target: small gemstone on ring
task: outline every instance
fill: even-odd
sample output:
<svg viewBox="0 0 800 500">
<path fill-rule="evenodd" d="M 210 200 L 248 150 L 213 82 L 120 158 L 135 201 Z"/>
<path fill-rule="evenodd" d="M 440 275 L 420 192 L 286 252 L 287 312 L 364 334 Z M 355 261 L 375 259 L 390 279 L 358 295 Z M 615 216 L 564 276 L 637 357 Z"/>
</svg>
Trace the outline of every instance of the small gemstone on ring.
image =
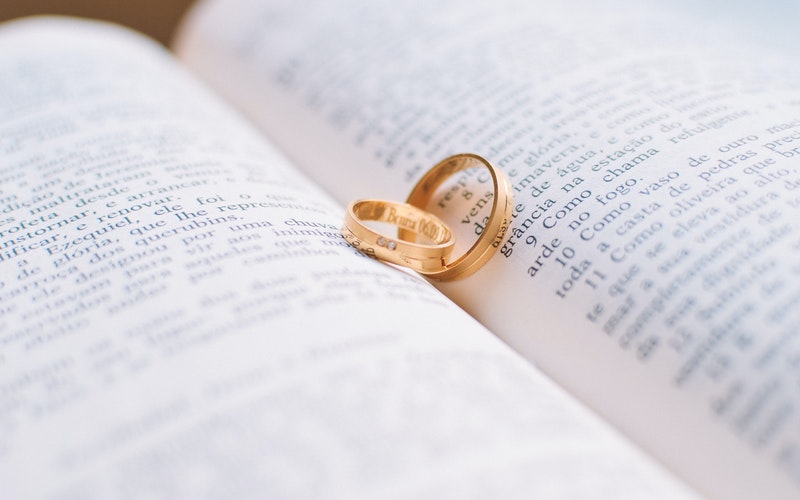
<svg viewBox="0 0 800 500">
<path fill-rule="evenodd" d="M 390 250 L 395 250 L 397 246 L 396 242 L 392 241 L 389 241 L 387 245 L 387 248 Z"/>
<path fill-rule="evenodd" d="M 379 237 L 376 242 L 378 246 L 386 246 L 387 242 L 387 240 L 383 237 Z"/>
</svg>

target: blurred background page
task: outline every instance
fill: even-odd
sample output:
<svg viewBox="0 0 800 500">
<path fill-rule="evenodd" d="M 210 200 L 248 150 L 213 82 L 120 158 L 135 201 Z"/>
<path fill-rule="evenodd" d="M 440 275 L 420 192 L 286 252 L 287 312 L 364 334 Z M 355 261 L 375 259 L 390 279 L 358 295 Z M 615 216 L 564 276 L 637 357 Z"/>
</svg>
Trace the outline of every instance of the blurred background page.
<svg viewBox="0 0 800 500">
<path fill-rule="evenodd" d="M 125 25 L 151 36 L 163 44 L 168 44 L 176 25 L 194 0 L 139 0 L 135 2 L 120 0 L 0 0 L 0 21 L 6 21 L 18 17 L 43 14 L 57 14 L 102 19 Z"/>
<path fill-rule="evenodd" d="M 747 0 L 672 0 L 668 2 L 661 0 L 647 0 L 635 4 L 667 4 L 678 10 L 684 11 L 690 16 L 703 18 L 709 22 L 710 30 L 729 31 L 733 30 L 756 45 L 764 45 L 776 49 L 800 53 L 800 46 L 796 42 L 797 23 L 800 18 L 800 3 L 796 0 L 766 0 L 758 2 Z M 23 16 L 46 14 L 56 14 L 96 18 L 123 24 L 148 35 L 168 46 L 177 25 L 194 0 L 140 0 L 136 2 L 120 0 L 0 0 L 0 22 Z"/>
</svg>

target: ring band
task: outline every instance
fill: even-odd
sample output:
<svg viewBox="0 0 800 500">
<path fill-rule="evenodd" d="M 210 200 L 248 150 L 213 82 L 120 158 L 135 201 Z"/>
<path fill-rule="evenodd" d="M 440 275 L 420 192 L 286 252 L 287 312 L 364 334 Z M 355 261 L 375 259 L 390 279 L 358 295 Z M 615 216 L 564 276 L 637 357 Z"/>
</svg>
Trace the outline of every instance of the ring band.
<svg viewBox="0 0 800 500">
<path fill-rule="evenodd" d="M 499 247 L 510 225 L 513 200 L 512 186 L 504 173 L 496 168 L 486 159 L 476 154 L 464 153 L 446 158 L 437 164 L 422 177 L 414 187 L 406 202 L 411 205 L 424 210 L 439 187 L 454 174 L 470 168 L 483 166 L 490 171 L 494 192 L 491 210 L 484 230 L 469 250 L 454 261 L 437 270 L 425 270 L 419 272 L 432 280 L 446 281 L 464 278 L 474 273 L 489 260 Z M 415 242 L 415 237 L 401 227 L 398 231 L 398 239 Z"/>
<path fill-rule="evenodd" d="M 342 234 L 349 243 L 364 254 L 388 262 L 408 267 L 418 272 L 430 272 L 441 270 L 454 248 L 455 240 L 452 232 L 446 224 L 433 214 L 405 203 L 370 199 L 353 201 L 347 208 Z M 389 238 L 364 225 L 361 220 L 367 220 L 390 223 L 405 231 L 429 238 L 434 244 L 425 244 Z"/>
</svg>

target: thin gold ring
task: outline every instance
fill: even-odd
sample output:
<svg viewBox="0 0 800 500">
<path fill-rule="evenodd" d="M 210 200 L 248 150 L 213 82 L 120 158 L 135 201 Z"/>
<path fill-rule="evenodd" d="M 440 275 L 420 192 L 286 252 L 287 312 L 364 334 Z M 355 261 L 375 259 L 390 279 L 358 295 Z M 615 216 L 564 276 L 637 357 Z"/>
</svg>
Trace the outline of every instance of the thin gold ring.
<svg viewBox="0 0 800 500">
<path fill-rule="evenodd" d="M 466 253 L 438 270 L 425 270 L 419 272 L 432 280 L 446 281 L 464 278 L 474 273 L 489 260 L 499 247 L 510 225 L 513 200 L 512 186 L 505 174 L 496 168 L 486 159 L 476 154 L 464 153 L 446 158 L 429 170 L 415 185 L 406 201 L 409 204 L 424 210 L 439 187 L 454 174 L 473 167 L 485 167 L 490 171 L 494 192 L 491 210 L 484 230 Z M 407 241 L 416 241 L 415 236 L 401 227 L 398 231 L 398 238 Z"/>
<path fill-rule="evenodd" d="M 430 272 L 441 270 L 454 248 L 455 240 L 452 232 L 446 224 L 434 215 L 408 204 L 381 200 L 368 199 L 352 201 L 346 211 L 342 234 L 349 243 L 364 254 L 384 261 L 408 267 L 418 272 Z M 433 244 L 424 244 L 387 237 L 363 224 L 362 220 L 367 220 L 390 223 L 405 231 L 412 232 L 415 236 L 422 235 L 431 240 Z"/>
</svg>

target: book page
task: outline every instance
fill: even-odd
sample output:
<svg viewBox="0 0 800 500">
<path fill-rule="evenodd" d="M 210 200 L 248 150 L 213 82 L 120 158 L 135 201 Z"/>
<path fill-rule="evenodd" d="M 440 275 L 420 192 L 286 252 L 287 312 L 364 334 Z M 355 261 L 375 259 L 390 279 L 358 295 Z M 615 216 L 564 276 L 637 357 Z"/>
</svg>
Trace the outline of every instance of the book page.
<svg viewBox="0 0 800 500">
<path fill-rule="evenodd" d="M 656 471 L 645 457 L 623 445 L 614 432 L 590 418 L 519 357 L 423 280 L 357 254 L 339 235 L 343 209 L 300 174 L 155 43 L 118 28 L 86 22 L 38 18 L 0 27 L 0 385 L 0 495 L 4 498 L 384 498 L 501 497 L 584 498 L 599 491 L 606 498 L 675 498 L 692 494 Z"/>
<path fill-rule="evenodd" d="M 485 155 L 508 174 L 515 190 L 514 220 L 496 256 L 472 278 L 437 286 L 484 324 L 701 491 L 714 498 L 788 498 L 800 495 L 800 415 L 797 401 L 800 250 L 800 99 L 796 60 L 777 44 L 761 50 L 746 35 L 765 30 L 752 24 L 758 16 L 717 24 L 720 13 L 709 7 L 684 13 L 656 3 L 563 3 L 534 6 L 529 2 L 402 2 L 303 3 L 241 2 L 205 2 L 190 20 L 176 46 L 184 60 L 252 118 L 296 161 L 342 202 L 365 197 L 405 198 L 418 178 L 442 158 L 462 151 Z M 470 241 L 483 230 L 493 192 L 486 176 L 476 172 L 460 174 L 429 205 Z"/>
</svg>

